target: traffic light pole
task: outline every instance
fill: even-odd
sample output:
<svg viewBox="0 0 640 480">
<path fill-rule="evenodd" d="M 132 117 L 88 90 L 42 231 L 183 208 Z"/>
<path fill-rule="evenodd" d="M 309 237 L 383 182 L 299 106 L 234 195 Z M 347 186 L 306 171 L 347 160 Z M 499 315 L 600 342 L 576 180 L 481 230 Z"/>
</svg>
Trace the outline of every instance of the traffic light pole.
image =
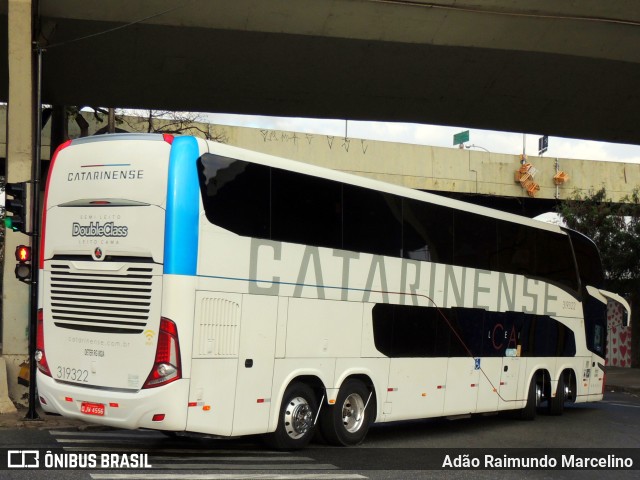
<svg viewBox="0 0 640 480">
<path fill-rule="evenodd" d="M 32 260 L 30 291 L 29 341 L 29 383 L 27 420 L 38 420 L 39 416 L 36 409 L 37 402 L 36 369 L 37 371 L 35 356 L 37 332 L 39 264 L 40 250 L 40 219 L 41 215 L 40 200 L 41 154 L 42 115 L 41 94 L 42 72 L 42 49 L 37 42 L 34 46 L 36 57 L 36 93 L 35 150 L 32 165 L 31 216 L 32 236 L 31 234 Z"/>
</svg>

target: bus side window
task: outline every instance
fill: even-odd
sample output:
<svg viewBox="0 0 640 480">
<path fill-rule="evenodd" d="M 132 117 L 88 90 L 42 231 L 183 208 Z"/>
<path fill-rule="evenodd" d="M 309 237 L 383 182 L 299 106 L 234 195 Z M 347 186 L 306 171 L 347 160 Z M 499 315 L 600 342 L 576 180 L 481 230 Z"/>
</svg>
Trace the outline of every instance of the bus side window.
<svg viewBox="0 0 640 480">
<path fill-rule="evenodd" d="M 402 205 L 400 197 L 385 193 L 345 184 L 343 188 L 343 241 L 344 249 L 381 255 L 400 257 L 402 248 Z"/>
<path fill-rule="evenodd" d="M 273 168 L 272 173 L 272 240 L 339 249 L 342 249 L 342 185 L 337 182 L 316 177 Z"/>
<path fill-rule="evenodd" d="M 497 223 L 495 219 L 476 214 L 456 210 L 454 214 L 453 249 L 453 264 L 473 268 L 489 270 L 496 270 L 497 264 Z"/>
<path fill-rule="evenodd" d="M 547 278 L 551 281 L 562 285 L 574 291 L 578 291 L 578 278 L 569 236 L 543 230 L 536 231 L 536 242 L 538 250 L 536 270 L 537 275 Z"/>
<path fill-rule="evenodd" d="M 535 263 L 536 253 L 535 230 L 525 226 L 502 221 L 499 221 L 497 226 L 498 236 L 498 243 L 497 262 L 499 271 L 523 275 L 536 276 Z"/>
<path fill-rule="evenodd" d="M 376 304 L 373 309 L 373 322 L 374 342 L 378 350 L 389 357 L 394 358 L 423 357 L 447 357 L 449 350 L 449 327 L 441 319 L 441 315 L 436 308 L 385 304 Z"/>
<path fill-rule="evenodd" d="M 449 314 L 449 321 L 455 333 L 451 335 L 449 357 L 465 357 L 469 356 L 478 357 L 482 355 L 484 336 L 482 332 L 484 331 L 484 321 L 485 311 L 481 309 L 453 308 L 447 310 Z"/>
<path fill-rule="evenodd" d="M 598 300 L 587 294 L 583 304 L 585 327 L 585 331 L 587 343 L 587 348 L 591 351 L 599 355 L 604 357 L 605 353 L 606 332 L 607 322 L 607 306 Z"/>
<path fill-rule="evenodd" d="M 201 193 L 206 217 L 212 223 L 239 235 L 270 239 L 270 168 L 260 165 L 254 164 L 210 154 L 205 154 L 199 160 L 199 176 Z"/>
<path fill-rule="evenodd" d="M 410 199 L 403 199 L 403 257 L 418 260 L 442 263 L 451 263 L 453 259 L 453 251 L 451 239 L 453 234 L 453 209 Z"/>
</svg>

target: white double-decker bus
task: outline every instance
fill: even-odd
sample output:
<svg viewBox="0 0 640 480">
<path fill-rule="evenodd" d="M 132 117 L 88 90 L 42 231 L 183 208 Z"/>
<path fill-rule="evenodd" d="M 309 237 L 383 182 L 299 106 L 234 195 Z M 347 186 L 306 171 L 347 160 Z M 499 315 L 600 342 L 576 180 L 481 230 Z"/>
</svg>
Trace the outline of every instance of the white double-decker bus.
<svg viewBox="0 0 640 480">
<path fill-rule="evenodd" d="M 40 310 L 37 341 L 38 393 L 43 410 L 110 426 L 230 436 L 262 434 L 277 448 L 301 448 L 318 432 L 331 444 L 350 445 L 362 442 L 371 423 L 511 410 L 532 419 L 540 407 L 560 415 L 566 402 L 598 401 L 603 397 L 607 302 L 598 250 L 587 237 L 559 227 L 430 194 L 194 138 L 153 135 L 112 135 L 70 141 L 60 147 L 53 159 L 46 187 L 40 267 Z"/>
</svg>

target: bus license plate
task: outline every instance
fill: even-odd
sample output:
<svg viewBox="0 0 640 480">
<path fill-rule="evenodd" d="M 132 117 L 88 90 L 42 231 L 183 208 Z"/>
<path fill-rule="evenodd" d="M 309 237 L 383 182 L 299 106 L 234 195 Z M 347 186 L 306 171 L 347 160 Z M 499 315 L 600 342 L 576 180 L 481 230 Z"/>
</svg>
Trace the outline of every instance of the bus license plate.
<svg viewBox="0 0 640 480">
<path fill-rule="evenodd" d="M 105 408 L 103 404 L 92 403 L 86 402 L 82 402 L 80 410 L 83 414 L 99 416 L 104 416 Z"/>
</svg>

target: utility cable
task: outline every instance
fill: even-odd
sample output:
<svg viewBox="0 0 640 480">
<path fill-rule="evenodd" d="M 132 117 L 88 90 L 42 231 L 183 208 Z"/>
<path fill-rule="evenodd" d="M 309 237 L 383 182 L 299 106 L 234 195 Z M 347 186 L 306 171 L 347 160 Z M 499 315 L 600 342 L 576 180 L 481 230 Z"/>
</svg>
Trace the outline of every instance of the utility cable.
<svg viewBox="0 0 640 480">
<path fill-rule="evenodd" d="M 69 44 L 78 42 L 110 33 L 136 25 L 167 14 L 186 7 L 187 5 L 183 4 L 148 16 L 122 25 L 77 38 L 54 43 L 45 47 L 47 50 L 50 49 L 68 45 Z M 191 3 L 192 0 L 186 0 L 186 3 Z"/>
</svg>

